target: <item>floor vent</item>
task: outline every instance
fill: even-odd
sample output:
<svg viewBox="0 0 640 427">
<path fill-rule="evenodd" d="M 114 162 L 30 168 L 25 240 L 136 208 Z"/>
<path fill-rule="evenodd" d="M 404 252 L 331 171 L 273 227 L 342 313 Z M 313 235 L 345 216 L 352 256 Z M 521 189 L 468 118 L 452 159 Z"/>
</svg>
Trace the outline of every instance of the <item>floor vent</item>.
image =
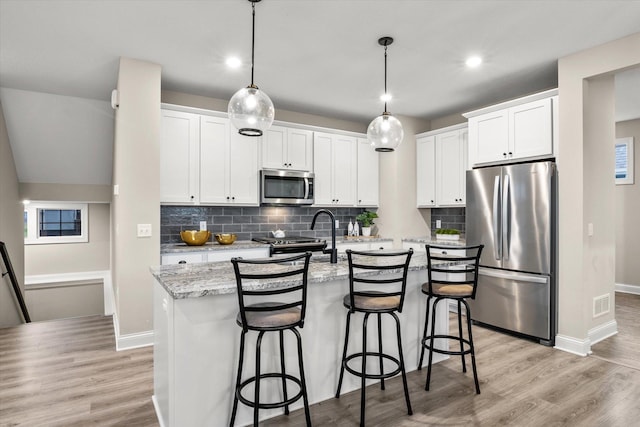
<svg viewBox="0 0 640 427">
<path fill-rule="evenodd" d="M 593 316 L 594 318 L 605 314 L 610 312 L 610 294 L 604 294 L 593 299 Z"/>
</svg>

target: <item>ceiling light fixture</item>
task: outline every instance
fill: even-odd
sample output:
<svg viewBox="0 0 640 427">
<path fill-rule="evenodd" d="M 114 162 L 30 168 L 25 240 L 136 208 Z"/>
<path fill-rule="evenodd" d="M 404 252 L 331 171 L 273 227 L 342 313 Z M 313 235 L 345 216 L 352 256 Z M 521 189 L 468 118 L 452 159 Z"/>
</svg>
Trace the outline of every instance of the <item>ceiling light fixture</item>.
<svg viewBox="0 0 640 427">
<path fill-rule="evenodd" d="M 240 58 L 236 57 L 228 57 L 225 62 L 227 66 L 234 69 L 239 68 L 242 64 Z"/>
<path fill-rule="evenodd" d="M 479 67 L 482 63 L 482 58 L 478 56 L 473 56 L 468 58 L 465 62 L 466 66 L 470 68 L 475 68 Z"/>
<path fill-rule="evenodd" d="M 259 89 L 254 83 L 254 61 L 255 39 L 255 3 L 262 0 L 248 0 L 252 5 L 252 42 L 251 65 L 251 84 L 247 87 L 241 89 L 234 94 L 230 100 L 228 106 L 228 115 L 231 121 L 238 130 L 240 134 L 247 136 L 261 136 L 264 130 L 268 129 L 273 122 L 275 113 L 274 106 L 268 95 Z"/>
<path fill-rule="evenodd" d="M 377 152 L 393 152 L 402 141 L 404 134 L 403 128 L 401 122 L 387 111 L 387 102 L 385 99 L 384 112 L 373 120 L 368 127 L 367 132 L 368 139 Z M 387 95 L 387 47 L 394 42 L 392 37 L 382 37 L 377 42 L 384 47 L 384 60 L 385 64 L 384 83 L 384 94 Z"/>
</svg>

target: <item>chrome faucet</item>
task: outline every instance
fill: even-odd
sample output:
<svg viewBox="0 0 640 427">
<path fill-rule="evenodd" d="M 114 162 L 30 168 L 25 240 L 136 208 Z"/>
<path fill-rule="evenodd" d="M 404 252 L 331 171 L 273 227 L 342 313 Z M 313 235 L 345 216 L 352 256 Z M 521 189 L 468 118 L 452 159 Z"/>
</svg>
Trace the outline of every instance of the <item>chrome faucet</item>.
<svg viewBox="0 0 640 427">
<path fill-rule="evenodd" d="M 313 230 L 315 225 L 316 219 L 320 214 L 324 213 L 328 215 L 331 219 L 331 228 L 332 232 L 331 235 L 332 245 L 331 249 L 323 249 L 323 253 L 330 253 L 330 263 L 337 263 L 336 233 L 335 230 L 335 217 L 333 213 L 329 210 L 325 209 L 319 209 L 315 214 L 312 220 L 310 229 Z"/>
</svg>

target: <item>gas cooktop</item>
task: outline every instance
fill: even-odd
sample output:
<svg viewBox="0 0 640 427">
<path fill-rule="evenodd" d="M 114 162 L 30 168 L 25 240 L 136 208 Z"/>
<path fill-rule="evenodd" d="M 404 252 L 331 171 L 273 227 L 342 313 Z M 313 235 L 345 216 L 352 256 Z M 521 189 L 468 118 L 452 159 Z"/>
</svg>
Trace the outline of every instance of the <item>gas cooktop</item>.
<svg viewBox="0 0 640 427">
<path fill-rule="evenodd" d="M 251 239 L 254 241 L 262 243 L 270 244 L 270 253 L 271 255 L 279 253 L 292 253 L 310 251 L 321 251 L 325 249 L 327 245 L 326 240 L 313 237 L 295 236 L 289 236 L 284 238 L 264 237 Z"/>
</svg>

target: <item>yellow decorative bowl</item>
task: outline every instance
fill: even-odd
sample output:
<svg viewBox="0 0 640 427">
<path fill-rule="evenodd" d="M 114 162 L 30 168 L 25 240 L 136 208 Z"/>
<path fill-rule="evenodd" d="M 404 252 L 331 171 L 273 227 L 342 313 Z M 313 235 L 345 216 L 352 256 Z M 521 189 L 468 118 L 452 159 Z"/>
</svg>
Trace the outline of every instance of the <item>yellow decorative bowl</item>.
<svg viewBox="0 0 640 427">
<path fill-rule="evenodd" d="M 200 246 L 205 244 L 209 240 L 211 236 L 211 232 L 206 230 L 185 230 L 180 232 L 180 234 L 182 241 L 191 246 Z"/>
<path fill-rule="evenodd" d="M 217 242 L 222 245 L 228 245 L 234 243 L 237 237 L 236 234 L 215 234 L 214 236 Z"/>
</svg>

